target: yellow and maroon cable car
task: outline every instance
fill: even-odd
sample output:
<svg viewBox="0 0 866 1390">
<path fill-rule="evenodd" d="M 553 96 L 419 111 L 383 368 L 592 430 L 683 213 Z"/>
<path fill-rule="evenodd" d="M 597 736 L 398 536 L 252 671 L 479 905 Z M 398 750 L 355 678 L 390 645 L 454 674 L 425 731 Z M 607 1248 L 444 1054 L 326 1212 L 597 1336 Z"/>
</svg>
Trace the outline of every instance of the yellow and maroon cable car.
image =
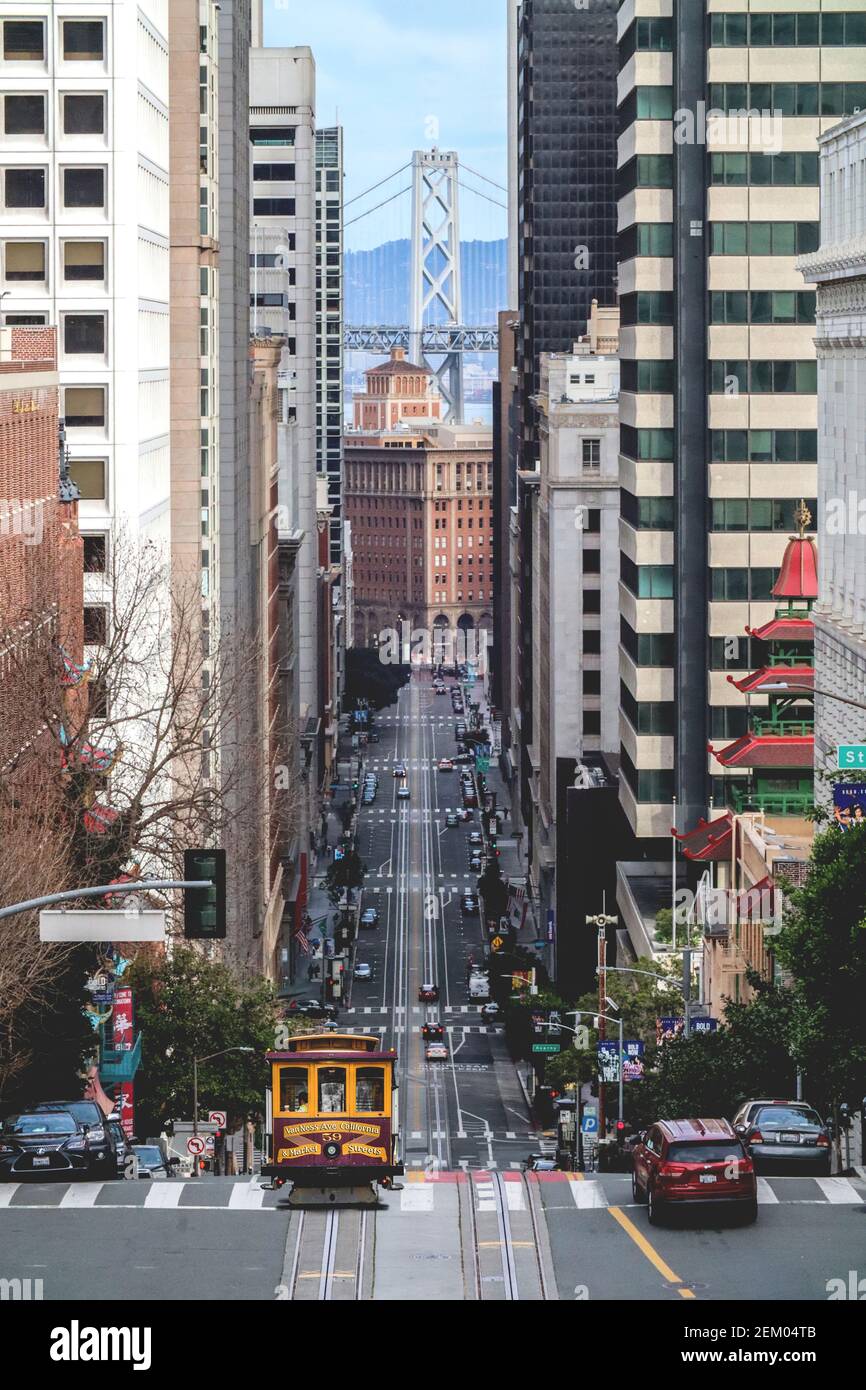
<svg viewBox="0 0 866 1390">
<path fill-rule="evenodd" d="M 388 1188 L 404 1170 L 400 1161 L 395 1050 L 382 1051 L 380 1040 L 372 1035 L 301 1034 L 288 1039 L 286 1050 L 267 1055 L 271 1068 L 271 1154 L 261 1173 L 272 1178 L 275 1186 L 292 1183 L 291 1205 L 369 1204 L 376 1203 L 375 1183 Z"/>
</svg>

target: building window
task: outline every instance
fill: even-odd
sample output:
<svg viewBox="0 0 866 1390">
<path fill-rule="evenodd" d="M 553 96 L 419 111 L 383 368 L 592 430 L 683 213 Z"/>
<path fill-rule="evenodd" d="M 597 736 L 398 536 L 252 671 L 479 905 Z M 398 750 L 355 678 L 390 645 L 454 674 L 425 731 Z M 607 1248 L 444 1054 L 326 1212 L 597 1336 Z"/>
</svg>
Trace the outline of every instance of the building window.
<svg viewBox="0 0 866 1390">
<path fill-rule="evenodd" d="M 601 634 L 600 630 L 585 630 L 582 635 L 582 649 L 584 654 L 589 655 L 600 655 L 601 651 Z"/>
<path fill-rule="evenodd" d="M 65 407 L 64 414 L 67 427 L 104 428 L 106 423 L 106 387 L 66 387 L 65 392 Z"/>
<path fill-rule="evenodd" d="M 63 99 L 63 123 L 64 133 L 68 135 L 85 134 L 103 134 L 105 130 L 105 94 L 94 94 L 76 93 L 65 95 Z"/>
<path fill-rule="evenodd" d="M 105 281 L 105 243 L 100 241 L 66 241 L 63 245 L 63 272 L 65 281 Z"/>
<path fill-rule="evenodd" d="M 583 716 L 583 730 L 584 736 L 591 737 L 596 737 L 601 735 L 601 711 L 584 711 Z"/>
<path fill-rule="evenodd" d="M 582 553 L 582 572 L 585 574 L 600 574 L 601 570 L 600 559 L 601 561 L 601 554 L 600 550 L 594 549 L 584 549 Z"/>
<path fill-rule="evenodd" d="M 295 142 L 295 127 L 251 127 L 250 132 L 250 141 L 255 146 L 293 146 Z"/>
<path fill-rule="evenodd" d="M 295 164 L 286 162 L 278 162 L 274 163 L 253 163 L 253 181 L 294 181 L 296 176 L 296 169 Z"/>
<path fill-rule="evenodd" d="M 601 454 L 601 440 L 584 438 L 581 442 L 582 466 L 584 472 L 596 473 L 600 471 Z"/>
<path fill-rule="evenodd" d="M 4 277 L 7 282 L 44 282 L 46 278 L 46 247 L 44 242 L 10 242 L 4 243 Z"/>
<path fill-rule="evenodd" d="M 68 167 L 63 170 L 63 196 L 64 206 L 68 208 L 103 208 L 105 201 L 105 170 L 101 168 Z"/>
<path fill-rule="evenodd" d="M 107 560 L 107 536 L 103 533 L 83 535 L 83 566 L 85 573 L 105 573 Z"/>
<path fill-rule="evenodd" d="M 107 639 L 107 608 L 103 605 L 85 605 L 83 610 L 84 624 L 84 645 L 104 645 Z"/>
<path fill-rule="evenodd" d="M 96 61 L 103 61 L 105 49 L 104 21 L 100 20 L 70 20 L 62 20 L 62 51 L 64 60 L 73 62 Z"/>
<path fill-rule="evenodd" d="M 22 135 L 41 135 L 45 133 L 45 96 L 39 92 L 25 94 L 7 94 L 4 98 L 4 131 L 7 136 Z"/>
<path fill-rule="evenodd" d="M 3 55 L 5 60 L 10 62 L 33 61 L 45 61 L 45 28 L 42 20 L 6 20 L 3 24 Z"/>
<path fill-rule="evenodd" d="M 269 217 L 274 216 L 295 216 L 295 198 L 259 198 L 253 200 L 253 216 Z"/>
<path fill-rule="evenodd" d="M 5 208 L 10 209 L 44 209 L 46 205 L 46 172 L 44 168 L 6 168 L 4 178 L 4 190 Z"/>
<path fill-rule="evenodd" d="M 65 354 L 92 355 L 103 356 L 105 352 L 106 320 L 104 314 L 66 314 L 63 321 L 64 335 L 63 345 Z"/>
<path fill-rule="evenodd" d="M 583 611 L 585 615 L 599 615 L 601 612 L 601 591 L 598 589 L 583 589 L 582 601 Z"/>
<path fill-rule="evenodd" d="M 102 459 L 79 459 L 71 458 L 69 465 L 70 477 L 77 487 L 83 500 L 102 501 L 106 500 L 106 461 Z"/>
<path fill-rule="evenodd" d="M 582 674 L 582 686 L 584 695 L 601 695 L 601 671 L 584 670 Z"/>
</svg>

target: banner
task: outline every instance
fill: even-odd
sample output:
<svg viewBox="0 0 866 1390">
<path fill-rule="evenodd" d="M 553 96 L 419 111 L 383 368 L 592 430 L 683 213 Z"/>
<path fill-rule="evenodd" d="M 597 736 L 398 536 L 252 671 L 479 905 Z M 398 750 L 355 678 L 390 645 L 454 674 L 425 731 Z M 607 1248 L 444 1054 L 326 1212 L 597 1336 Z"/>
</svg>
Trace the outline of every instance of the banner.
<svg viewBox="0 0 866 1390">
<path fill-rule="evenodd" d="M 525 887 L 510 886 L 508 897 L 508 909 L 507 913 L 510 927 L 516 934 L 522 930 L 524 924 L 527 910 L 526 892 Z"/>
<path fill-rule="evenodd" d="M 866 824 L 866 783 L 845 782 L 847 783 L 835 783 L 833 787 L 833 799 L 835 824 L 844 830 Z"/>
<path fill-rule="evenodd" d="M 134 1036 L 133 1021 L 133 991 L 127 987 L 115 989 L 112 1022 L 113 1046 L 116 1050 L 125 1051 L 132 1049 Z"/>
<path fill-rule="evenodd" d="M 598 1071 L 600 1081 L 618 1083 L 620 1078 L 620 1055 L 618 1042 L 608 1041 L 599 1041 L 597 1045 Z"/>
<path fill-rule="evenodd" d="M 123 1082 L 117 1086 L 116 1107 L 124 1133 L 130 1141 L 135 1133 L 134 1120 L 134 1082 Z"/>
<path fill-rule="evenodd" d="M 644 1075 L 644 1058 L 645 1044 L 640 1040 L 624 1040 L 622 1057 L 623 1077 L 625 1082 L 643 1079 Z"/>
</svg>

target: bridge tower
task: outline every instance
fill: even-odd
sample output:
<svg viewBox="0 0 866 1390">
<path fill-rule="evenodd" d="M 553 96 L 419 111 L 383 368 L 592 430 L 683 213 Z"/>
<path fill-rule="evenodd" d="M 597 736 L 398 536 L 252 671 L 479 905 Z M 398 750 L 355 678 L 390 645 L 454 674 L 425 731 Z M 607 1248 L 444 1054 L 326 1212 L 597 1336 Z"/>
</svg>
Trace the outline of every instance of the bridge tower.
<svg viewBox="0 0 866 1390">
<path fill-rule="evenodd" d="M 459 158 L 456 152 L 443 152 L 434 147 L 431 151 L 413 152 L 411 277 L 409 358 L 419 363 L 423 360 L 422 330 L 430 325 L 457 326 L 462 324 L 459 214 Z M 453 350 L 437 355 L 439 366 L 427 352 L 427 364 L 435 374 L 446 409 L 445 418 L 453 424 L 464 421 L 463 352 Z"/>
</svg>

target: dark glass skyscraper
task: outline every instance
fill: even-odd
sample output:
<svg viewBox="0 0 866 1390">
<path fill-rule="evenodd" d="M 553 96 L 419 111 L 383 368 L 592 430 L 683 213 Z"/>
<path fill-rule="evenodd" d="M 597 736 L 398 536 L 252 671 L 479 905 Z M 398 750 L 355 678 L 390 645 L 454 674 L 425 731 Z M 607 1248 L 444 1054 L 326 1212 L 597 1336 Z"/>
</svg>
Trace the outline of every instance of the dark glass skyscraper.
<svg viewBox="0 0 866 1390">
<path fill-rule="evenodd" d="M 593 298 L 603 305 L 615 304 L 617 259 L 616 192 L 617 0 L 586 0 L 583 8 L 571 0 L 522 0 L 519 12 L 517 50 L 517 135 L 518 285 L 521 326 L 519 357 L 523 411 L 521 467 L 532 467 L 535 459 L 536 422 L 530 398 L 538 388 L 540 353 L 567 350 L 586 329 Z"/>
</svg>

